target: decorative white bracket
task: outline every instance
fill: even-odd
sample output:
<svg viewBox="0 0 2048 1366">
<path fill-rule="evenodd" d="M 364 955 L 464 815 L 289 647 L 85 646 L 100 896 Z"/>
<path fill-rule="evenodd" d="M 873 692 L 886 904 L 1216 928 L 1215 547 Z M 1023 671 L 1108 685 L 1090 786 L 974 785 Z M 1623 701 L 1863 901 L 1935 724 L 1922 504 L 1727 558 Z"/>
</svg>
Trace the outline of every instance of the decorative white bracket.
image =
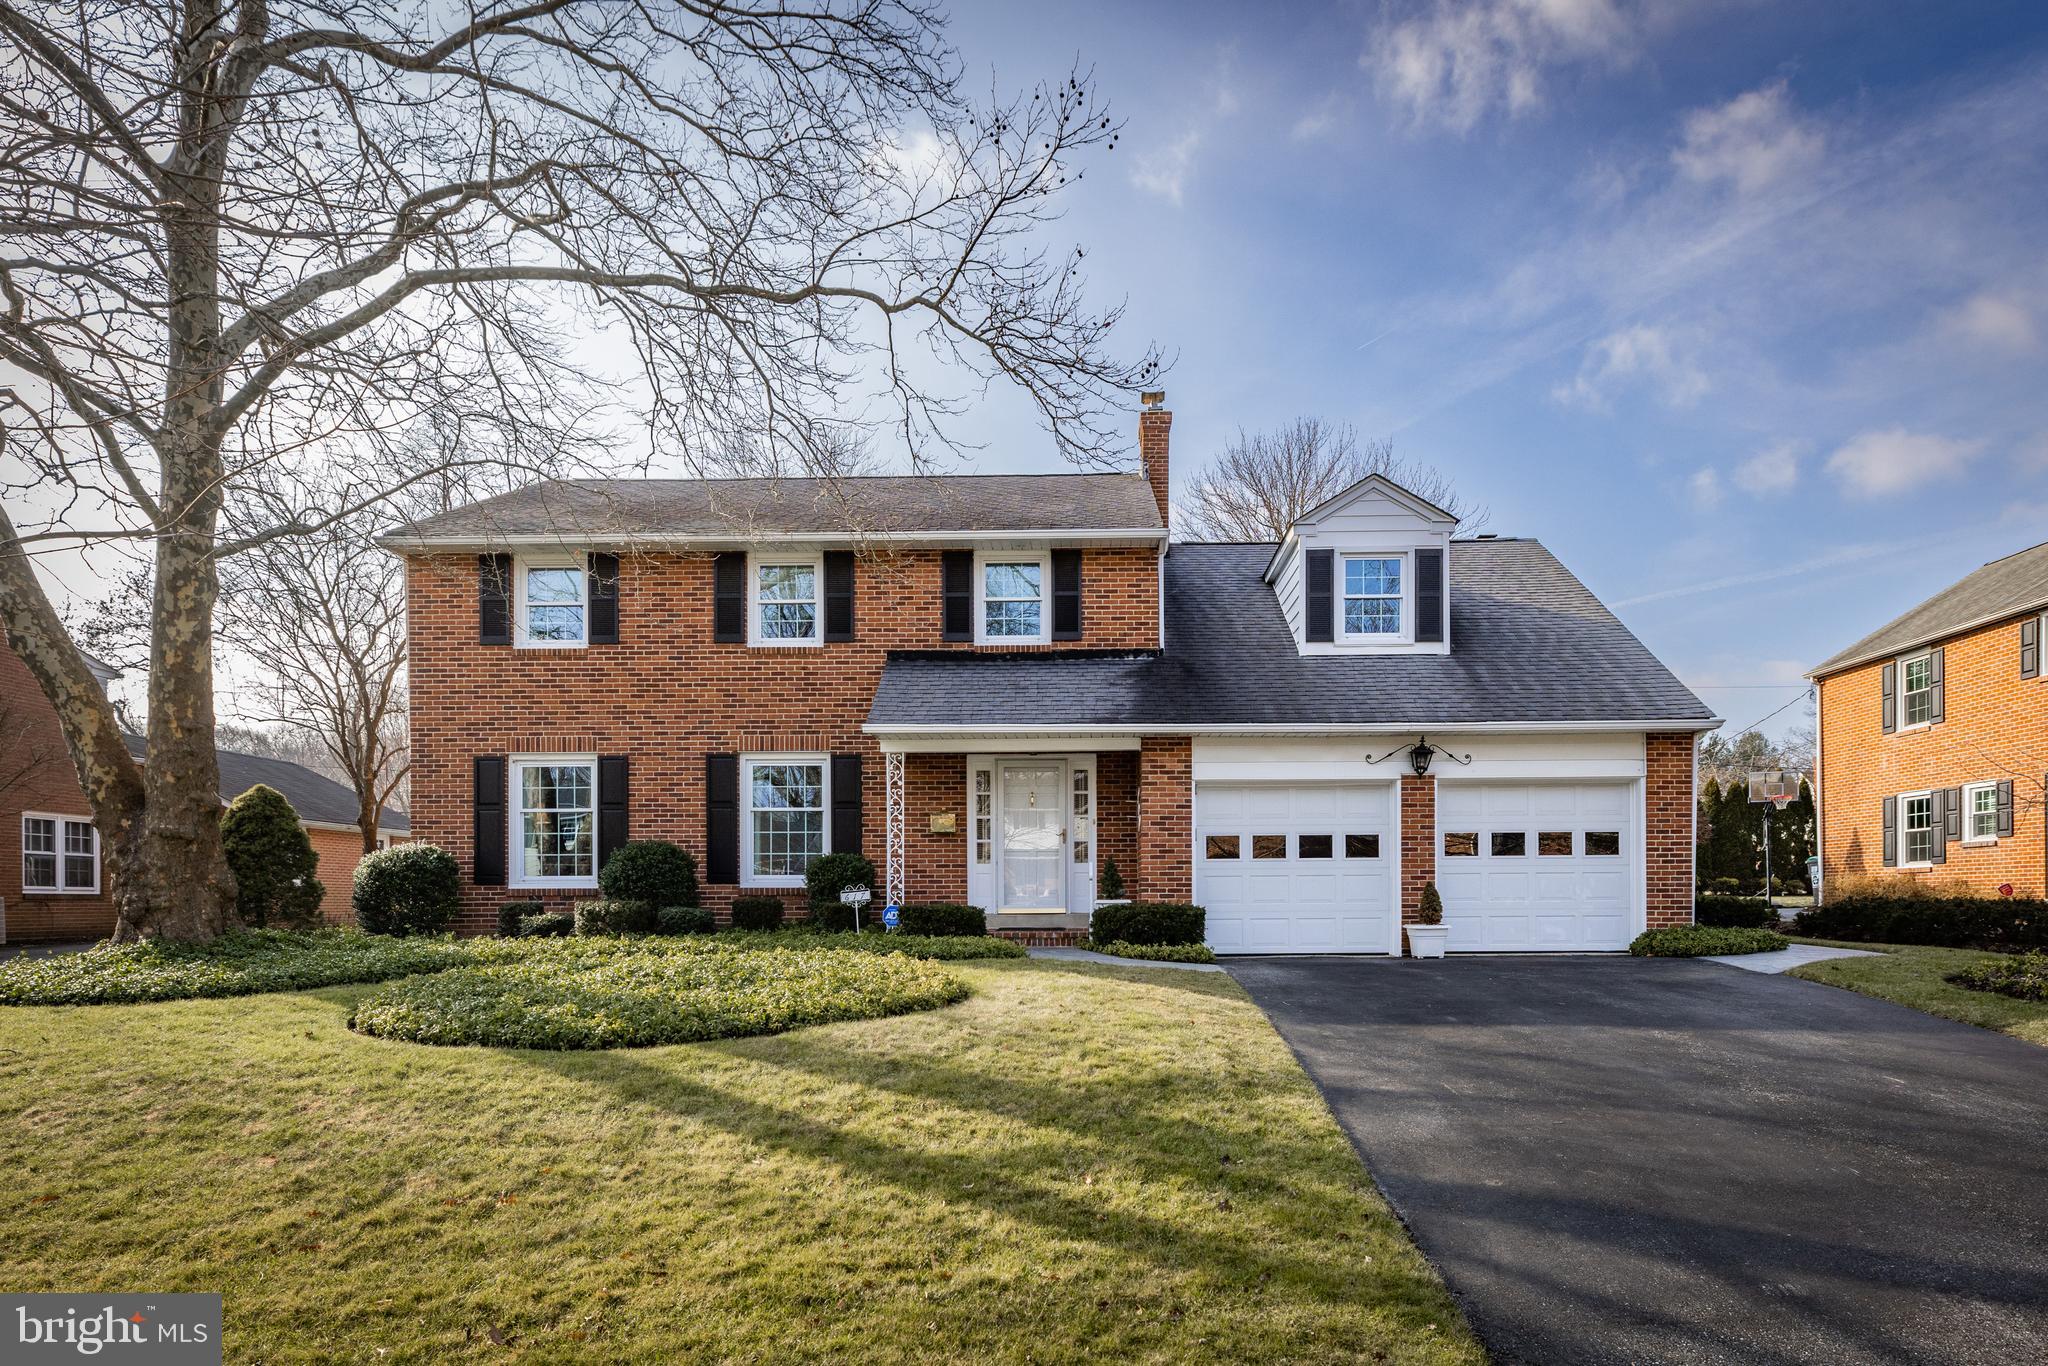
<svg viewBox="0 0 2048 1366">
<path fill-rule="evenodd" d="M 886 796 L 885 801 L 885 841 L 886 849 L 885 892 L 888 904 L 900 906 L 904 903 L 905 849 L 905 755 L 899 751 L 885 753 Z"/>
</svg>

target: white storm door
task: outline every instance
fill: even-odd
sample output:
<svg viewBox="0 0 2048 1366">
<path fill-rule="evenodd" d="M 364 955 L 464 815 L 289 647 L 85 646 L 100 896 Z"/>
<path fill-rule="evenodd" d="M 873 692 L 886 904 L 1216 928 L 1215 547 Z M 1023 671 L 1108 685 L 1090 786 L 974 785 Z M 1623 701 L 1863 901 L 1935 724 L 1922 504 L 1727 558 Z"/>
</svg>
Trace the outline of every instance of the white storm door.
<svg viewBox="0 0 2048 1366">
<path fill-rule="evenodd" d="M 1066 771 L 1064 763 L 1005 763 L 1000 768 L 1001 911 L 1053 911 L 1065 908 Z"/>
</svg>

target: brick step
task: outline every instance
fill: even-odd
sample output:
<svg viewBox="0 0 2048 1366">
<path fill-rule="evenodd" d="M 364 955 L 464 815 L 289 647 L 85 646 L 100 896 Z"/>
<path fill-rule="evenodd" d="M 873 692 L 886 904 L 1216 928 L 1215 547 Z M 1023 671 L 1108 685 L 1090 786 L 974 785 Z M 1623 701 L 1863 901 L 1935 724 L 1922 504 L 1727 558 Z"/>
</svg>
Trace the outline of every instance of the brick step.
<svg viewBox="0 0 2048 1366">
<path fill-rule="evenodd" d="M 1087 938 L 1088 931 L 1081 929 L 1043 928 L 1013 929 L 993 929 L 988 932 L 991 936 L 1006 939 L 1028 947 L 1076 947 Z"/>
</svg>

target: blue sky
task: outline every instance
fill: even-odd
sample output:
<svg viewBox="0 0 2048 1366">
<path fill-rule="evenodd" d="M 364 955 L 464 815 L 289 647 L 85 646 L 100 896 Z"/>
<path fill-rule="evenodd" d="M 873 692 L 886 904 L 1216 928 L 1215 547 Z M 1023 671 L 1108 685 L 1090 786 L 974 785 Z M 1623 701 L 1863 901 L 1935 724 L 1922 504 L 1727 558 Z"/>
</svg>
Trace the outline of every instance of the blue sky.
<svg viewBox="0 0 2048 1366">
<path fill-rule="evenodd" d="M 1393 440 L 1398 455 L 1436 465 L 1491 511 L 1490 531 L 1540 537 L 1726 718 L 1741 725 L 1798 696 L 1798 672 L 1982 562 L 2048 537 L 2048 6 L 1759 5 L 1730 0 L 1445 0 L 1377 5 L 1078 4 L 956 5 L 952 35 L 973 78 L 1008 90 L 1089 65 L 1128 128 L 1116 151 L 1091 161 L 1057 234 L 1085 244 L 1093 287 L 1129 299 L 1130 329 L 1179 353 L 1168 380 L 1177 474 L 1192 474 L 1231 434 L 1314 413 Z M 1020 435 L 1000 400 L 989 407 L 982 469 L 1048 468 L 1047 443 Z"/>
</svg>

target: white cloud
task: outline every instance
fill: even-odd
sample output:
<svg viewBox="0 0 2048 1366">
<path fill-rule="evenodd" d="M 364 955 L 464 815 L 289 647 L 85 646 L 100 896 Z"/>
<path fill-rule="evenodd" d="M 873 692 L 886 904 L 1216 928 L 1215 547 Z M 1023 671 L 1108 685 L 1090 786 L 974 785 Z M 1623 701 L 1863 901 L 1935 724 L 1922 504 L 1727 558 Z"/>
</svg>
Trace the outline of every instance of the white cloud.
<svg viewBox="0 0 2048 1366">
<path fill-rule="evenodd" d="M 2030 353 L 2039 346 L 2040 338 L 2031 312 L 2018 299 L 1984 290 L 1943 314 L 1939 330 L 1945 335 L 1990 349 Z"/>
<path fill-rule="evenodd" d="M 1290 132 L 1292 139 L 1298 142 L 1311 142 L 1331 134 L 1338 128 L 1345 103 L 1339 94 L 1333 93 L 1326 96 L 1314 107 L 1297 119 Z"/>
<path fill-rule="evenodd" d="M 1673 162 L 1684 176 L 1699 182 L 1729 182 L 1742 195 L 1751 195 L 1795 174 L 1810 170 L 1820 162 L 1826 141 L 1822 133 L 1793 107 L 1786 82 L 1782 81 L 1747 92 L 1720 106 L 1692 111 L 1684 119 L 1681 144 L 1672 154 Z"/>
<path fill-rule="evenodd" d="M 1737 466 L 1733 474 L 1734 483 L 1745 492 L 1756 495 L 1786 492 L 1796 485 L 1798 477 L 1799 443 L 1788 441 L 1779 443 L 1754 455 Z"/>
<path fill-rule="evenodd" d="M 1132 182 L 1139 188 L 1167 199 L 1178 208 L 1182 203 L 1185 183 L 1192 172 L 1195 153 L 1200 144 L 1201 133 L 1191 128 L 1177 140 L 1156 152 L 1140 157 L 1132 175 Z"/>
<path fill-rule="evenodd" d="M 1679 353 L 1671 335 L 1664 329 L 1639 324 L 1610 334 L 1589 346 L 1575 378 L 1552 391 L 1558 401 L 1598 411 L 1606 411 L 1616 390 L 1639 379 L 1655 385 L 1664 401 L 1677 408 L 1692 405 L 1711 388 L 1708 379 L 1698 367 Z"/>
<path fill-rule="evenodd" d="M 1687 481 L 1687 492 L 1695 507 L 1702 511 L 1712 511 L 1719 507 L 1724 499 L 1718 471 L 1711 467 L 1701 467 Z"/>
<path fill-rule="evenodd" d="M 1851 494 L 1862 497 L 1875 497 L 1905 491 L 1959 472 L 1978 454 L 1984 443 L 1911 432 L 1897 427 L 1860 434 L 1834 452 L 1826 463 L 1827 471 L 1837 477 Z"/>
</svg>

